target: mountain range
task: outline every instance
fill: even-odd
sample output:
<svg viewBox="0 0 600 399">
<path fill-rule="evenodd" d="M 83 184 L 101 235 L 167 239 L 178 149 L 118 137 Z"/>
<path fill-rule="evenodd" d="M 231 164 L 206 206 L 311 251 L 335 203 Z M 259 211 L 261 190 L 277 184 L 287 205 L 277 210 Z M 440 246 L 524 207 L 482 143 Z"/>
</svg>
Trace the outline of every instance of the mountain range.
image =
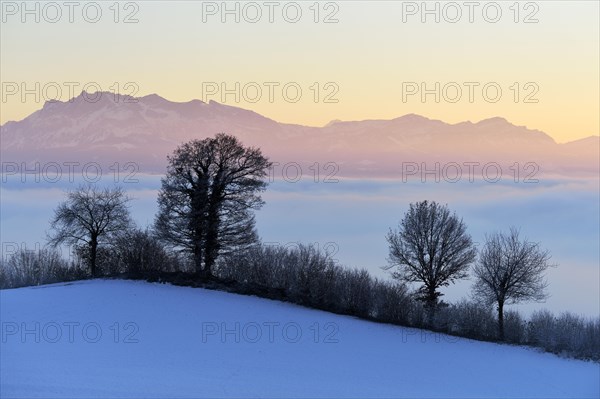
<svg viewBox="0 0 600 399">
<path fill-rule="evenodd" d="M 0 127 L 2 162 L 32 163 L 37 162 L 97 162 L 103 165 L 131 162 L 138 163 L 140 171 L 164 173 L 168 155 L 180 144 L 191 139 L 200 139 L 222 132 L 235 135 L 246 145 L 259 146 L 270 159 L 283 165 L 290 162 L 306 165 L 333 162 L 339 166 L 339 176 L 362 177 L 392 177 L 401 175 L 403 163 L 425 164 L 431 170 L 435 163 L 496 162 L 504 167 L 519 163 L 535 162 L 542 173 L 554 173 L 573 176 L 598 175 L 600 154 L 600 138 L 595 136 L 563 144 L 557 143 L 544 132 L 514 125 L 504 118 L 496 117 L 473 123 L 469 121 L 453 124 L 412 114 L 389 120 L 333 121 L 322 127 L 280 123 L 252 111 L 211 101 L 207 103 L 197 100 L 186 102 L 173 102 L 154 94 L 138 98 L 105 92 L 91 94 L 84 92 L 67 101 L 49 101 L 39 110 L 19 121 L 10 121 Z"/>
</svg>

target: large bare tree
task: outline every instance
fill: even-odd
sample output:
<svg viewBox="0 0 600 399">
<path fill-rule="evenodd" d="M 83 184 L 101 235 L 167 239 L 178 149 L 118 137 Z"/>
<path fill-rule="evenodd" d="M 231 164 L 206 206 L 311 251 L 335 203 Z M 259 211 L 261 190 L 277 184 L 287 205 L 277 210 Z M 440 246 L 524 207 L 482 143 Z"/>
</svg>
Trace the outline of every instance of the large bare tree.
<svg viewBox="0 0 600 399">
<path fill-rule="evenodd" d="M 129 213 L 128 203 L 130 199 L 121 187 L 111 188 L 98 188 L 93 185 L 89 184 L 80 187 L 73 191 L 67 193 L 67 200 L 59 204 L 51 221 L 51 231 L 48 235 L 49 244 L 56 246 L 64 243 L 73 245 L 83 243 L 87 246 L 87 253 L 92 277 L 97 276 L 97 260 L 98 246 L 109 241 L 119 234 L 124 232 L 131 227 L 132 223 Z"/>
<path fill-rule="evenodd" d="M 260 208 L 263 202 L 259 194 L 267 187 L 266 179 L 271 163 L 262 154 L 260 149 L 245 147 L 235 137 L 221 133 L 212 138 L 191 141 L 178 147 L 170 157 L 166 177 L 162 179 L 162 187 L 158 197 L 159 211 L 155 223 L 155 229 L 162 239 L 174 246 L 190 252 L 193 256 L 197 275 L 207 278 L 212 277 L 212 270 L 218 255 L 243 248 L 257 241 L 254 216 L 250 210 Z"/>
<path fill-rule="evenodd" d="M 504 340 L 504 306 L 527 300 L 541 301 L 547 297 L 545 290 L 547 286 L 544 274 L 549 265 L 550 255 L 547 250 L 542 250 L 538 243 L 531 242 L 526 239 L 520 239 L 518 229 L 511 227 L 509 233 L 496 233 L 486 236 L 486 242 L 480 252 L 478 261 L 473 270 L 476 281 L 473 288 L 476 295 L 489 302 L 497 304 L 498 318 L 498 335 L 500 340 Z"/>
<path fill-rule="evenodd" d="M 469 266 L 476 259 L 476 250 L 470 236 L 466 231 L 466 226 L 463 221 L 449 211 L 448 207 L 434 202 L 423 201 L 410 205 L 408 210 L 396 231 L 390 230 L 387 236 L 387 240 L 389 244 L 389 265 L 384 269 L 394 269 L 393 277 L 406 282 L 421 282 L 422 286 L 418 290 L 420 300 L 424 301 L 429 312 L 431 322 L 439 298 L 442 294 L 437 290 L 441 287 L 446 286 L 458 279 L 467 278 Z"/>
</svg>

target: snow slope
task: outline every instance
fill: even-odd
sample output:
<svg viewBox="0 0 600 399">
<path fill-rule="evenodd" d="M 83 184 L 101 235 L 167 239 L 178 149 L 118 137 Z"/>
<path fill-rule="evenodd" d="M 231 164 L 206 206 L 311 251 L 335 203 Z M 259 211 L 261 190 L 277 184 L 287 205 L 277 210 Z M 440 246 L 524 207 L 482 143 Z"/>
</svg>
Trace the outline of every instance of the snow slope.
<svg viewBox="0 0 600 399">
<path fill-rule="evenodd" d="M 0 291 L 2 331 L 0 362 L 0 397 L 387 397 L 465 398 L 470 397 L 600 397 L 600 364 L 564 359 L 525 348 L 479 342 L 428 333 L 417 330 L 373 323 L 269 300 L 200 289 L 127 281 L 94 280 L 90 281 Z"/>
</svg>

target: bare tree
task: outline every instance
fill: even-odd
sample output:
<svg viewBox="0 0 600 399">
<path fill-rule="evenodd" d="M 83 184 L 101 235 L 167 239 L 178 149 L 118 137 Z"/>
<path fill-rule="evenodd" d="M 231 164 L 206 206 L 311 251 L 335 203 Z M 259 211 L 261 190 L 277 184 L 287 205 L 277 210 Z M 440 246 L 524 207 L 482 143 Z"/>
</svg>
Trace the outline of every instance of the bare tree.
<svg viewBox="0 0 600 399">
<path fill-rule="evenodd" d="M 96 263 L 99 244 L 109 242 L 114 236 L 123 232 L 130 228 L 132 224 L 127 203 L 131 200 L 120 187 L 99 189 L 92 185 L 86 185 L 67 193 L 67 200 L 59 204 L 51 221 L 52 232 L 48 234 L 49 243 L 55 247 L 64 243 L 74 245 L 84 243 L 88 250 L 90 271 L 93 278 L 97 275 Z"/>
<path fill-rule="evenodd" d="M 193 256 L 197 274 L 207 278 L 212 276 L 212 270 L 218 255 L 246 247 L 257 240 L 254 217 L 250 210 L 260 208 L 263 203 L 259 193 L 266 188 L 266 179 L 271 163 L 262 154 L 260 149 L 243 147 L 236 137 L 224 134 L 219 134 L 212 138 L 191 141 L 178 147 L 170 158 L 166 176 L 162 181 L 162 187 L 158 198 L 159 210 L 155 223 L 155 228 L 160 238 L 174 246 L 189 251 Z"/>
<path fill-rule="evenodd" d="M 520 240 L 518 229 L 511 227 L 509 233 L 494 233 L 486 237 L 486 242 L 479 255 L 479 259 L 473 270 L 476 281 L 473 288 L 476 295 L 489 302 L 497 304 L 498 318 L 498 335 L 500 340 L 504 340 L 504 305 L 528 300 L 541 301 L 547 297 L 545 291 L 547 284 L 543 274 L 549 266 L 550 255 L 548 251 L 540 249 L 539 244 L 531 242 L 526 239 Z"/>
<path fill-rule="evenodd" d="M 383 269 L 397 268 L 393 273 L 393 277 L 405 282 L 420 282 L 424 284 L 418 290 L 420 300 L 424 301 L 429 310 L 430 324 L 433 318 L 433 314 L 438 303 L 438 298 L 442 295 L 438 290 L 441 286 L 446 286 L 458 279 L 467 278 L 469 266 L 476 258 L 476 251 L 471 238 L 467 233 L 465 224 L 455 214 L 451 214 L 447 206 L 440 205 L 435 202 L 422 201 L 415 204 L 411 204 L 408 211 L 401 222 L 397 231 L 390 230 L 387 236 L 387 240 L 389 244 L 389 265 Z"/>
</svg>

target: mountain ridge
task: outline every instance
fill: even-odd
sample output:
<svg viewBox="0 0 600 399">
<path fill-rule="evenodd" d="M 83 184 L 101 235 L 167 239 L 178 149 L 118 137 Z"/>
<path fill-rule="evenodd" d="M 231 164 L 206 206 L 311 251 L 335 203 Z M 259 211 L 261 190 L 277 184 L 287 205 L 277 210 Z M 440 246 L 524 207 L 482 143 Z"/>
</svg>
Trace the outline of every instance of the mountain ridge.
<svg viewBox="0 0 600 399">
<path fill-rule="evenodd" d="M 167 155 L 182 142 L 211 136 L 222 131 L 234 135 L 247 145 L 259 146 L 271 158 L 300 163 L 336 162 L 344 166 L 348 175 L 387 175 L 398 172 L 398 162 L 471 162 L 475 160 L 505 164 L 517 162 L 541 162 L 550 171 L 579 170 L 594 173 L 598 168 L 598 135 L 561 144 L 543 131 L 513 124 L 503 117 L 487 118 L 477 122 L 465 121 L 452 124 L 412 113 L 390 119 L 375 119 L 355 121 L 334 120 L 321 127 L 308 126 L 278 122 L 254 111 L 213 101 L 192 100 L 185 102 L 173 102 L 157 94 L 135 97 L 104 92 L 88 93 L 84 92 L 66 101 L 47 101 L 42 108 L 19 121 L 8 121 L 0 127 L 3 159 L 22 162 L 90 159 L 94 160 L 139 162 L 146 170 L 164 170 Z"/>
</svg>

